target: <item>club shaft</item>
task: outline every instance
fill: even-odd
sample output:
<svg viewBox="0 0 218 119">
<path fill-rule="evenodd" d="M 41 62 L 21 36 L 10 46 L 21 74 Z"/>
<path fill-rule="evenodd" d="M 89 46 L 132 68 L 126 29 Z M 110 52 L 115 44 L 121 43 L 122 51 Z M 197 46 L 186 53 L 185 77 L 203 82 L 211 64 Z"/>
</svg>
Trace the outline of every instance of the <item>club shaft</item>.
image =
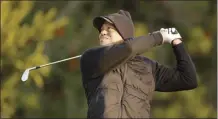
<svg viewBox="0 0 218 119">
<path fill-rule="evenodd" d="M 58 63 L 70 60 L 75 59 L 81 57 L 81 55 L 79 55 L 65 59 L 53 62 L 46 64 L 38 66 L 37 65 L 35 69 L 41 68 L 46 66 Z"/>
</svg>

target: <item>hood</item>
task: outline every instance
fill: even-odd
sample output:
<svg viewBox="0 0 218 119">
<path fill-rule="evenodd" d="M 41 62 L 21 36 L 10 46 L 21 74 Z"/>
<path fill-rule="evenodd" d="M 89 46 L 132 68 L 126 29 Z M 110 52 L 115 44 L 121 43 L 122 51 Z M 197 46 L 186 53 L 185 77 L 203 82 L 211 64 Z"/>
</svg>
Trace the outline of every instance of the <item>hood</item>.
<svg viewBox="0 0 218 119">
<path fill-rule="evenodd" d="M 94 27 L 100 32 L 101 27 L 105 21 L 108 21 L 109 23 L 113 23 L 117 30 L 124 40 L 129 38 L 133 38 L 134 36 L 134 26 L 130 13 L 128 11 L 120 10 L 116 13 L 114 13 L 103 16 L 99 16 L 94 18 L 93 23 Z"/>
</svg>

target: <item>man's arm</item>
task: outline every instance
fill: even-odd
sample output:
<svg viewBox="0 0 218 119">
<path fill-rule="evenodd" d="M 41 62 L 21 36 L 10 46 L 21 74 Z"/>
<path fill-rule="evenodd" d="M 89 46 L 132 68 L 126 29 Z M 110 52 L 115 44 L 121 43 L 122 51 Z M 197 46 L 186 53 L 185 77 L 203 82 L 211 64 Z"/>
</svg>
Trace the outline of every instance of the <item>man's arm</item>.
<svg viewBox="0 0 218 119">
<path fill-rule="evenodd" d="M 140 54 L 154 47 L 155 46 L 160 45 L 162 42 L 162 37 L 160 33 L 161 32 L 155 32 L 151 34 L 150 34 L 147 36 L 143 36 L 135 38 L 132 40 L 126 40 L 122 43 L 121 44 L 117 44 L 110 46 L 99 47 L 90 49 L 85 52 L 84 53 L 81 58 L 81 73 L 82 71 L 84 77 L 91 78 L 95 78 L 114 68 L 119 65 L 126 61 L 128 59 L 135 55 Z"/>
<path fill-rule="evenodd" d="M 154 63 L 153 66 L 153 71 L 155 79 L 156 85 L 155 91 L 166 92 L 179 91 L 186 90 L 190 90 L 196 88 L 197 86 L 196 70 L 194 64 L 186 51 L 183 43 L 179 40 L 175 40 L 174 39 L 172 48 L 173 46 L 174 53 L 176 57 L 177 62 L 177 66 L 174 68 L 169 68 L 164 66 L 157 63 Z"/>
</svg>

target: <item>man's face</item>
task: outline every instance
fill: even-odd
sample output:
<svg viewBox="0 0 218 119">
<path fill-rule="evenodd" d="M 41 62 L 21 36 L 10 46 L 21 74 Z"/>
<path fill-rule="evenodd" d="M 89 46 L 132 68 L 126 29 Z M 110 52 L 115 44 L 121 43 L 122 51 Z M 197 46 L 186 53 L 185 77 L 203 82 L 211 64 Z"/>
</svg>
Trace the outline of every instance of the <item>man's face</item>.
<svg viewBox="0 0 218 119">
<path fill-rule="evenodd" d="M 109 23 L 110 22 L 106 22 L 102 25 L 101 30 L 101 31 L 99 35 L 99 39 L 100 45 L 105 46 L 106 46 L 118 43 L 123 42 L 123 40 L 119 33 L 117 31 L 113 24 Z"/>
</svg>

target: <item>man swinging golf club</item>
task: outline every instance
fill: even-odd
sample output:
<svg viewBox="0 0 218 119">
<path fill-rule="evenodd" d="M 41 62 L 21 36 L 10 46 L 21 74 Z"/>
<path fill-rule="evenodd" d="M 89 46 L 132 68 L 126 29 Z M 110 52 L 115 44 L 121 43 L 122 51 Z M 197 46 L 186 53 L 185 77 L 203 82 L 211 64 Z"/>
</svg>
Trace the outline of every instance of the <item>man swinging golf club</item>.
<svg viewBox="0 0 218 119">
<path fill-rule="evenodd" d="M 175 28 L 160 29 L 160 31 L 156 31 L 147 35 L 147 36 L 134 37 L 134 27 L 129 11 L 120 10 L 116 13 L 110 14 L 103 16 L 97 17 L 93 20 L 94 26 L 99 32 L 99 38 L 100 46 L 86 50 L 82 55 L 81 60 L 81 68 L 83 84 L 87 99 L 88 109 L 87 118 L 91 118 L 95 119 L 102 118 L 150 118 L 150 103 L 154 91 L 167 92 L 189 90 L 196 88 L 197 86 L 196 72 L 195 67 L 189 55 L 186 51 L 182 42 L 182 38 Z M 171 44 L 177 61 L 175 68 L 169 68 L 157 62 L 145 57 L 139 55 L 152 48 L 166 43 Z"/>
</svg>

